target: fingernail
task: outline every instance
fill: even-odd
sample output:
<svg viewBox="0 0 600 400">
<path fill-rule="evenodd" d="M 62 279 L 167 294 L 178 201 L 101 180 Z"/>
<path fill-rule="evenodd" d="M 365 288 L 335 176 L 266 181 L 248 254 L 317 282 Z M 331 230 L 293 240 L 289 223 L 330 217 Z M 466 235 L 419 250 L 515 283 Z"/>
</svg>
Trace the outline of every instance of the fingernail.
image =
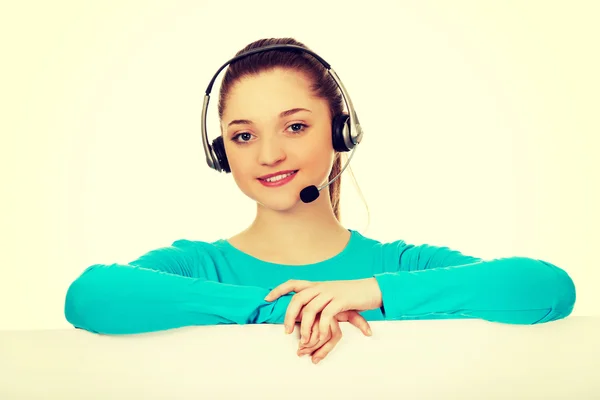
<svg viewBox="0 0 600 400">
<path fill-rule="evenodd" d="M 284 325 L 284 330 L 285 334 L 289 334 L 289 327 L 286 325 Z"/>
<path fill-rule="evenodd" d="M 370 328 L 367 329 L 367 333 L 370 337 L 372 334 L 372 332 Z"/>
<path fill-rule="evenodd" d="M 307 338 L 303 336 L 301 339 L 301 342 L 302 344 L 306 344 L 308 342 Z"/>
<path fill-rule="evenodd" d="M 319 358 L 315 358 L 314 360 L 313 358 L 313 363 L 316 364 L 320 362 L 322 360 Z"/>
</svg>

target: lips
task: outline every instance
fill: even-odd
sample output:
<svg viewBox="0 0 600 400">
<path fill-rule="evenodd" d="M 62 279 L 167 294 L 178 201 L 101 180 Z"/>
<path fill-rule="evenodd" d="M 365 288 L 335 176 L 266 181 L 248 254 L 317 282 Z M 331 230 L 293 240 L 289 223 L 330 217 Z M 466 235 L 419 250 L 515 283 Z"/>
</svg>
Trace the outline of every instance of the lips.
<svg viewBox="0 0 600 400">
<path fill-rule="evenodd" d="M 261 183 L 260 184 L 266 187 L 273 188 L 284 186 L 295 178 L 297 174 L 297 171 L 291 171 L 290 175 L 286 174 L 284 175 L 288 175 L 284 178 L 273 181 L 273 182 L 258 178 L 260 179 L 257 180 Z"/>
<path fill-rule="evenodd" d="M 285 171 L 281 171 L 274 173 L 262 176 L 257 179 L 262 180 L 266 180 L 266 179 L 280 175 L 285 175 L 291 173 L 299 171 L 297 170 L 283 170 Z"/>
</svg>

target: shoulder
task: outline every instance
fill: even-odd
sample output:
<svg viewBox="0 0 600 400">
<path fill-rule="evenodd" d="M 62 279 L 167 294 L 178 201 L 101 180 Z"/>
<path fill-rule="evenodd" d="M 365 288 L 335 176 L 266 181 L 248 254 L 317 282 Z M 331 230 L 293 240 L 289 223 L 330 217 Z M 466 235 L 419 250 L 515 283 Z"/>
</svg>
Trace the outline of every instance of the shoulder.
<svg viewBox="0 0 600 400">
<path fill-rule="evenodd" d="M 379 240 L 365 235 L 357 231 L 353 231 L 356 238 L 357 245 L 363 248 L 368 248 L 374 250 L 386 252 L 395 252 L 402 251 L 406 249 L 415 246 L 407 244 L 404 240 L 400 239 L 392 240 Z"/>
<path fill-rule="evenodd" d="M 368 246 L 373 249 L 383 263 L 389 268 L 397 268 L 408 271 L 420 270 L 458 265 L 481 261 L 481 258 L 466 255 L 457 249 L 453 249 L 447 246 L 424 243 L 420 244 L 410 243 L 402 239 L 375 240 L 359 234 L 360 241 L 364 246 Z"/>
<path fill-rule="evenodd" d="M 185 238 L 181 238 L 176 240 L 172 242 L 171 247 L 180 249 L 191 250 L 207 250 L 216 249 L 218 244 L 221 240 L 210 241 L 200 240 L 194 240 Z"/>
<path fill-rule="evenodd" d="M 206 240 L 197 240 L 185 238 L 174 240 L 169 248 L 180 252 L 198 256 L 217 256 L 224 255 L 227 251 L 228 248 L 227 243 L 224 239 Z"/>
<path fill-rule="evenodd" d="M 170 245 L 155 249 L 145 254 L 129 264 L 161 270 L 189 277 L 203 278 L 218 281 L 222 269 L 227 267 L 228 263 L 224 250 L 223 240 L 216 240 L 212 241 L 202 240 L 194 240 L 186 238 L 183 238 L 172 241 Z"/>
<path fill-rule="evenodd" d="M 413 247 L 415 245 L 407 244 L 403 239 L 387 240 L 382 240 L 367 236 L 354 230 L 355 242 L 355 250 L 361 253 L 369 253 L 376 257 L 380 262 L 387 262 L 390 260 L 398 260 L 404 251 Z"/>
<path fill-rule="evenodd" d="M 161 247 L 153 248 L 135 259 L 128 262 L 129 265 L 175 273 L 187 276 L 193 276 L 197 275 L 197 270 L 205 266 L 216 252 L 215 248 L 210 242 L 185 239 L 179 239 L 174 241 L 169 245 L 165 245 Z"/>
</svg>

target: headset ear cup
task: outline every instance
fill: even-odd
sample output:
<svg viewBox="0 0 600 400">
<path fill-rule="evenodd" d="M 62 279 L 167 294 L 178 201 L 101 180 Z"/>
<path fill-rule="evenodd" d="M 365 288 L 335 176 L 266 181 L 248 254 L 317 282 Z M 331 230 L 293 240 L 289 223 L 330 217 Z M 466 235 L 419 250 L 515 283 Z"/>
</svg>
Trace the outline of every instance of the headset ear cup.
<svg viewBox="0 0 600 400">
<path fill-rule="evenodd" d="M 219 165 L 224 172 L 229 173 L 230 171 L 230 166 L 229 166 L 224 146 L 222 136 L 215 138 L 212 143 L 212 147 L 217 158 Z"/>
<path fill-rule="evenodd" d="M 346 152 L 352 150 L 346 144 L 345 137 L 350 138 L 349 115 L 345 113 L 336 115 L 333 119 L 332 124 L 332 141 L 333 147 L 336 151 L 341 152 Z"/>
</svg>

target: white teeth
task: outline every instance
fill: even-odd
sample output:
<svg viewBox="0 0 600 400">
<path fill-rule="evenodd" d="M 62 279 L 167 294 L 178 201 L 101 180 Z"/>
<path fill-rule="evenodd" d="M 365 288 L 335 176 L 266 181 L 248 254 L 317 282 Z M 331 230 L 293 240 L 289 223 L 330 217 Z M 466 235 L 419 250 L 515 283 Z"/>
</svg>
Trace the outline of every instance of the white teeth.
<svg viewBox="0 0 600 400">
<path fill-rule="evenodd" d="M 270 182 L 275 182 L 286 178 L 291 175 L 295 173 L 296 172 L 292 172 L 287 174 L 281 175 L 280 175 L 273 177 L 265 179 L 265 181 Z"/>
</svg>

